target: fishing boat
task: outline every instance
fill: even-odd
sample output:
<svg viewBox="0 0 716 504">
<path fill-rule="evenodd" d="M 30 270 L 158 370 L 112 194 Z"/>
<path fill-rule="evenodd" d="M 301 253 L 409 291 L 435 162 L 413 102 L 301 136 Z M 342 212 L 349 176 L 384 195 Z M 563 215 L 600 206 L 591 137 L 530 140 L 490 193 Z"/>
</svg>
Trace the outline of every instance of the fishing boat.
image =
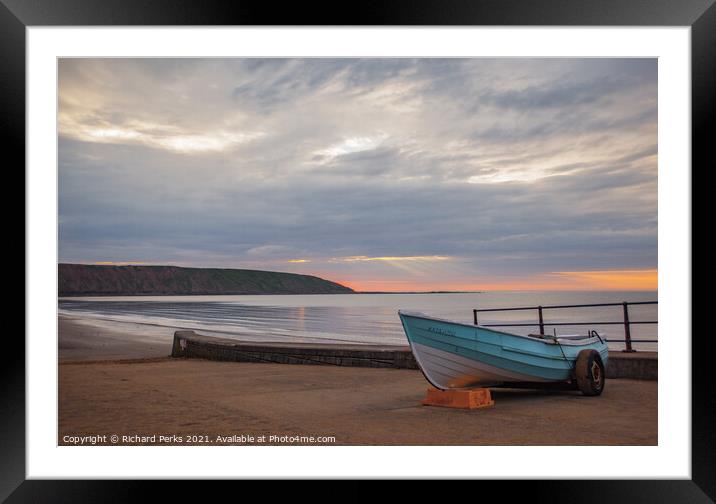
<svg viewBox="0 0 716 504">
<path fill-rule="evenodd" d="M 413 354 L 425 378 L 435 387 L 442 390 L 482 387 L 499 387 L 530 388 L 554 385 L 565 388 L 580 389 L 584 395 L 601 395 L 605 382 L 605 369 L 608 358 L 607 342 L 595 330 L 583 335 L 520 335 L 429 316 L 419 313 L 400 310 L 399 315 Z"/>
</svg>

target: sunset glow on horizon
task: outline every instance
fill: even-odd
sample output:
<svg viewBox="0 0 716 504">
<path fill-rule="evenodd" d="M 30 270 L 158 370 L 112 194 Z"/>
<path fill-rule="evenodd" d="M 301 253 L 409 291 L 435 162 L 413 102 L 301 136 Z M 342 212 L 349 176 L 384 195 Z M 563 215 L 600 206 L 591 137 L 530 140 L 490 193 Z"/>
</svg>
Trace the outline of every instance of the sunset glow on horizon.
<svg viewBox="0 0 716 504">
<path fill-rule="evenodd" d="M 361 280 L 352 280 L 336 281 L 358 292 L 408 292 L 453 291 L 457 292 L 478 291 L 585 291 L 593 290 L 604 291 L 656 291 L 658 287 L 658 275 L 657 270 L 644 270 L 640 271 L 599 271 L 577 272 L 562 272 L 550 273 L 527 278 L 521 281 L 497 281 L 470 283 L 446 283 L 438 281 L 417 283 L 406 281 Z"/>
</svg>

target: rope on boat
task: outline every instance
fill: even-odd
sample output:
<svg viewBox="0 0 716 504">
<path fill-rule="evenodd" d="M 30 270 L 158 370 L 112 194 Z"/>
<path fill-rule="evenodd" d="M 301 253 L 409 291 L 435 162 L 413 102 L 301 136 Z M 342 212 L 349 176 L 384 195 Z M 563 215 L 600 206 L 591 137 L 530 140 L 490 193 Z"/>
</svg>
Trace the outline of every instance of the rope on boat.
<svg viewBox="0 0 716 504">
<path fill-rule="evenodd" d="M 554 339 L 556 344 L 558 345 L 565 361 L 568 365 L 570 369 L 570 374 L 572 374 L 572 378 L 574 379 L 574 368 L 575 367 L 570 364 L 568 359 L 567 359 L 562 347 L 561 343 L 558 338 L 556 334 L 556 328 L 553 328 Z"/>
</svg>

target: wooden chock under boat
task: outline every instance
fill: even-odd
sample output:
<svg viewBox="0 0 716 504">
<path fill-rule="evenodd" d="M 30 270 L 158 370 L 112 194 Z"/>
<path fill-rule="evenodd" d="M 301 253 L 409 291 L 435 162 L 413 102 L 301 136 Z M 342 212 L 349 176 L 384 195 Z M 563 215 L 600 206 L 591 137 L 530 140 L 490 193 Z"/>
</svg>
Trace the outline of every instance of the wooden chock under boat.
<svg viewBox="0 0 716 504">
<path fill-rule="evenodd" d="M 489 388 L 483 388 L 460 390 L 440 390 L 436 388 L 428 388 L 426 397 L 422 403 L 423 405 L 467 409 L 474 409 L 485 408 L 494 406 L 494 400 L 492 400 Z"/>
</svg>

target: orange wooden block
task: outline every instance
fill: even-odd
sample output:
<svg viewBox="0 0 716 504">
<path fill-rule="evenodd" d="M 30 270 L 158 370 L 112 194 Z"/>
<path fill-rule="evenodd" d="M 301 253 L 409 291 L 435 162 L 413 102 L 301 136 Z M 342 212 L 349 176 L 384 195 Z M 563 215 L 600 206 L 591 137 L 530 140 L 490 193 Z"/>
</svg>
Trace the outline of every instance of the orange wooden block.
<svg viewBox="0 0 716 504">
<path fill-rule="evenodd" d="M 491 398 L 490 390 L 486 388 L 481 388 L 469 390 L 441 390 L 434 388 L 428 388 L 425 400 L 421 403 L 424 405 L 468 409 L 474 409 L 490 407 L 494 406 L 494 402 Z"/>
</svg>

